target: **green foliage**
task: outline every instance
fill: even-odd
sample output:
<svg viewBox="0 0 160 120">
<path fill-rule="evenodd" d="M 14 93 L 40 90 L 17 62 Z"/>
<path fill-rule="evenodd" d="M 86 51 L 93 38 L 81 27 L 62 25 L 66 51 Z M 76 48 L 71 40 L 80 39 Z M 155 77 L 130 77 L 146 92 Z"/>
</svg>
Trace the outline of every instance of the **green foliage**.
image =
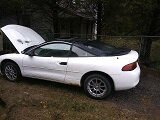
<svg viewBox="0 0 160 120">
<path fill-rule="evenodd" d="M 156 19 L 154 15 L 157 11 L 158 5 L 158 0 L 118 0 L 106 0 L 108 1 L 104 1 L 104 22 L 103 20 L 104 26 L 104 30 L 107 31 L 107 34 L 114 35 L 145 35 L 149 34 L 151 27 L 153 19 Z M 158 27 L 157 25 L 156 27 Z"/>
<path fill-rule="evenodd" d="M 25 4 L 23 4 L 27 1 L 25 0 L 6 0 L 8 1 L 4 0 L 1 0 L 0 5 L 1 8 L 5 9 L 8 14 L 13 14 L 17 11 L 18 11 L 22 10 Z"/>
<path fill-rule="evenodd" d="M 103 25 L 102 31 L 105 31 L 101 34 L 114 35 L 154 35 L 158 33 L 160 33 L 160 19 L 159 21 L 160 15 L 160 10 L 159 5 L 160 7 L 160 1 L 158 0 L 100 0 L 103 4 L 103 18 L 102 16 L 103 23 L 102 27 Z M 0 9 L 4 8 L 6 12 L 6 14 L 10 15 L 13 14 L 21 14 L 24 10 L 26 8 L 30 5 L 32 6 L 33 11 L 39 11 L 39 10 L 44 13 L 44 17 L 48 19 L 51 23 L 51 24 L 56 21 L 57 11 L 60 10 L 57 4 L 61 4 L 65 8 L 69 8 L 78 9 L 83 11 L 83 9 L 94 12 L 95 13 L 90 15 L 94 15 L 97 11 L 97 1 L 99 0 L 88 0 L 84 1 L 80 0 L 1 0 L 0 5 Z M 89 14 L 89 11 L 88 13 L 85 14 Z"/>
</svg>

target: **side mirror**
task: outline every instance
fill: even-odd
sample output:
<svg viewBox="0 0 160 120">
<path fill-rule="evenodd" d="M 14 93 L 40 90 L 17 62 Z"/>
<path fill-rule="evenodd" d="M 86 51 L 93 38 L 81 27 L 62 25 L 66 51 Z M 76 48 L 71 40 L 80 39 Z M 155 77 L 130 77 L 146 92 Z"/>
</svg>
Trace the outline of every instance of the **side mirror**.
<svg viewBox="0 0 160 120">
<path fill-rule="evenodd" d="M 25 52 L 23 51 L 20 53 L 30 56 L 34 56 L 34 52 L 33 51 L 29 51 Z"/>
<path fill-rule="evenodd" d="M 25 54 L 29 55 L 27 56 L 34 56 L 34 55 L 33 51 L 31 51 Z"/>
</svg>

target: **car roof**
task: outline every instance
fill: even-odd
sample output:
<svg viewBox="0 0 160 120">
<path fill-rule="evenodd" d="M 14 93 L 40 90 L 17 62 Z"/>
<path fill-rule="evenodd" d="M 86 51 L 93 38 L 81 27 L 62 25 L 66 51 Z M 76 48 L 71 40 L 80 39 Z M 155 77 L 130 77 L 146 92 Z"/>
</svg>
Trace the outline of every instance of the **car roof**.
<svg viewBox="0 0 160 120">
<path fill-rule="evenodd" d="M 48 42 L 44 42 L 48 44 L 49 43 L 61 43 L 74 44 L 81 44 L 93 41 L 94 41 L 96 40 L 92 40 L 77 38 L 72 38 L 66 37 L 68 38 L 57 38 L 53 41 Z"/>
<path fill-rule="evenodd" d="M 55 41 L 45 42 L 30 49 L 29 50 L 29 51 L 36 48 L 40 46 L 54 43 L 63 43 L 71 45 L 73 45 L 82 49 L 87 52 L 96 56 L 111 56 L 127 54 L 129 51 L 130 53 L 130 49 L 124 49 L 120 48 L 122 49 L 119 48 L 119 49 L 115 47 L 109 45 L 105 46 L 104 43 L 96 40 L 78 39 L 80 38 L 67 38 L 63 39 L 65 38 L 62 39 L 58 38 L 60 39 L 55 39 Z M 28 50 L 28 49 L 24 51 L 25 52 L 27 52 Z"/>
<path fill-rule="evenodd" d="M 84 49 L 83 43 L 85 43 L 89 41 L 89 40 L 77 38 L 57 38 L 59 39 L 55 39 L 54 41 L 45 42 L 35 46 L 32 46 L 24 50 L 24 52 L 27 52 L 29 49 L 29 52 L 31 47 L 33 49 L 38 47 L 44 45 L 55 43 L 63 43 L 71 45 L 75 44 L 74 45 L 83 49 Z M 89 51 L 87 49 L 84 50 Z"/>
</svg>

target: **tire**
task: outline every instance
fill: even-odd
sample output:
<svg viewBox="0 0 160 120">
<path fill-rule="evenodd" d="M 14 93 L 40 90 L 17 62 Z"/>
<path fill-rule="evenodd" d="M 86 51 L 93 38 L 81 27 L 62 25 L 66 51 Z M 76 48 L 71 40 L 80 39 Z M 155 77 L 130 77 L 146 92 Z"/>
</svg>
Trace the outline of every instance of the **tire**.
<svg viewBox="0 0 160 120">
<path fill-rule="evenodd" d="M 94 74 L 89 76 L 85 79 L 84 86 L 84 90 L 86 94 L 90 97 L 94 99 L 103 99 L 110 95 L 112 91 L 112 86 L 110 82 L 109 83 L 109 79 L 102 75 L 98 74 Z"/>
<path fill-rule="evenodd" d="M 10 81 L 13 82 L 19 81 L 19 80 L 21 77 L 21 73 L 19 68 L 15 63 L 11 62 L 6 62 L 8 63 L 5 63 L 2 69 L 3 71 L 4 76 Z"/>
</svg>

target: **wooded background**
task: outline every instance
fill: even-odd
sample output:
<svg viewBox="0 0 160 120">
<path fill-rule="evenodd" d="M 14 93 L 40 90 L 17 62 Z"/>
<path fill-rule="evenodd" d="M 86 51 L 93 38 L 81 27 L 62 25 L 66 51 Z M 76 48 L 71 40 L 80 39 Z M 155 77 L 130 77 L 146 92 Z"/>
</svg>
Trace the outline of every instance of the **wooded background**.
<svg viewBox="0 0 160 120">
<path fill-rule="evenodd" d="M 9 16 L 16 15 L 17 24 L 19 24 L 30 27 L 31 17 L 30 15 L 33 13 L 38 13 L 38 12 L 42 13 L 41 16 L 47 18 L 47 22 L 50 26 L 51 30 L 50 31 L 51 33 L 60 33 L 60 30 L 58 26 L 60 20 L 59 13 L 66 10 L 84 18 L 90 19 L 94 20 L 97 27 L 97 40 L 102 40 L 103 36 L 142 36 L 139 37 L 141 49 L 140 48 L 141 55 L 140 53 L 140 58 L 143 62 L 147 63 L 150 59 L 152 46 L 153 41 L 157 41 L 160 37 L 151 38 L 146 36 L 156 36 L 160 35 L 160 0 L 6 0 L 0 0 L 0 20 L 4 17 Z M 38 20 L 41 22 L 41 19 Z M 59 35 L 57 34 L 57 38 Z"/>
</svg>

